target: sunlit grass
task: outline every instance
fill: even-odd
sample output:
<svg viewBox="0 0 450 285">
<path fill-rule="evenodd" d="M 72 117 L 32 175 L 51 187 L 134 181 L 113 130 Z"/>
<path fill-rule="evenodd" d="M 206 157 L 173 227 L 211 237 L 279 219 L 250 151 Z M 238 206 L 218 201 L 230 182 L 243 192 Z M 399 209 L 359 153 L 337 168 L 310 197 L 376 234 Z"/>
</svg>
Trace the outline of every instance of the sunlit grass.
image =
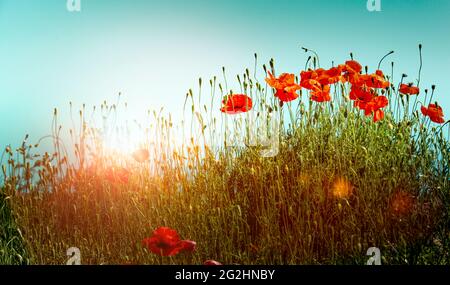
<svg viewBox="0 0 450 285">
<path fill-rule="evenodd" d="M 66 250 L 70 247 L 80 247 L 83 264 L 200 264 L 211 258 L 225 264 L 364 264 L 367 259 L 366 250 L 373 246 L 381 248 L 384 264 L 449 264 L 449 216 L 449 143 L 442 127 L 436 127 L 417 112 L 418 105 L 397 94 L 396 88 L 389 87 L 386 94 L 390 100 L 384 119 L 375 123 L 355 109 L 348 97 L 349 86 L 337 83 L 331 104 L 309 103 L 305 91 L 298 103 L 281 104 L 273 98 L 271 89 L 247 70 L 238 80 L 240 91 L 252 97 L 255 111 L 275 112 L 282 122 L 278 155 L 262 158 L 259 145 L 243 147 L 224 145 L 230 124 L 242 124 L 225 115 L 213 116 L 219 96 L 229 94 L 225 73 L 223 83 L 211 78 L 209 97 L 189 91 L 186 96 L 184 118 L 181 126 L 176 126 L 171 119 L 155 112 L 150 126 L 142 129 L 144 140 L 136 143 L 136 151 L 147 150 L 149 158 L 137 159 L 131 148 L 121 151 L 121 142 L 105 141 L 104 129 L 94 126 L 86 118 L 86 111 L 80 110 L 80 129 L 70 129 L 73 146 L 66 146 L 60 140 L 60 129 L 55 111 L 53 137 L 56 153 L 35 156 L 35 147 L 26 143 L 15 152 L 9 148 L 5 153 L 3 196 L 7 195 L 23 237 L 32 264 L 63 264 L 67 261 Z M 155 255 L 143 247 L 142 241 L 161 225 L 176 229 L 182 238 L 197 241 L 197 251 L 169 257 Z M 104 103 L 100 112 L 119 113 L 118 106 Z M 314 68 L 318 60 L 314 56 L 307 64 Z M 249 131 L 248 122 L 234 128 Z M 418 100 L 425 106 L 429 102 L 421 95 Z M 199 90 L 205 84 L 200 79 Z M 76 157 L 69 158 L 72 149 Z M 274 74 L 274 65 L 271 61 L 270 66 Z"/>
</svg>

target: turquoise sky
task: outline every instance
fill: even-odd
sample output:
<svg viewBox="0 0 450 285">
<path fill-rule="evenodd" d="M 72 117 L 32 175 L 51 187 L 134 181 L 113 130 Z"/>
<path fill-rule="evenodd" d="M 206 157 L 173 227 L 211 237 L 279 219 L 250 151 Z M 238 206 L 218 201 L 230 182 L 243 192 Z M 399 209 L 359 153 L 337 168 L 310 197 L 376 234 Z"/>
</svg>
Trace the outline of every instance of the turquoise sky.
<svg viewBox="0 0 450 285">
<path fill-rule="evenodd" d="M 396 62 L 396 76 L 406 73 L 411 81 L 417 79 L 418 65 L 418 43 L 424 44 L 423 87 L 437 84 L 436 98 L 444 108 L 447 120 L 450 116 L 450 83 L 448 69 L 450 65 L 449 9 L 450 0 L 381 0 L 383 11 L 370 13 L 366 8 L 366 0 L 291 0 L 229 0 L 225 1 L 203 0 L 170 0 L 158 1 L 120 0 L 81 0 L 82 12 L 67 12 L 65 0 L 0 0 L 0 147 L 10 143 L 16 146 L 27 132 L 33 140 L 49 133 L 53 107 L 68 113 L 70 100 L 76 107 L 82 104 L 97 105 L 104 100 L 115 101 L 118 92 L 122 92 L 132 114 L 138 116 L 147 110 L 163 106 L 176 116 L 180 113 L 187 88 L 196 86 L 198 77 L 208 78 L 221 72 L 221 66 L 226 66 L 231 76 L 253 66 L 253 53 L 258 52 L 262 62 L 274 57 L 279 71 L 299 72 L 307 57 L 300 49 L 300 45 L 314 49 L 320 54 L 322 66 L 346 60 L 350 51 L 363 63 L 375 68 L 379 59 L 390 50 L 397 52 L 386 61 L 386 69 L 392 59 Z"/>
</svg>

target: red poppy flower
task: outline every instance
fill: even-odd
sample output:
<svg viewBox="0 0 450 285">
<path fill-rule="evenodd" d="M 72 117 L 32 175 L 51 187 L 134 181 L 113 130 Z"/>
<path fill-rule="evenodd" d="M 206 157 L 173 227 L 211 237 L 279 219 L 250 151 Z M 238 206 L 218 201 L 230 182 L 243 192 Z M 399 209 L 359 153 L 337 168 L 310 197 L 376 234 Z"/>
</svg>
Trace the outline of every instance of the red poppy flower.
<svg viewBox="0 0 450 285">
<path fill-rule="evenodd" d="M 401 94 L 410 95 L 418 95 L 420 93 L 420 89 L 419 88 L 414 86 L 411 84 L 401 84 L 400 87 L 399 91 Z"/>
<path fill-rule="evenodd" d="M 159 255 L 164 256 L 174 256 L 182 251 L 186 251 L 191 252 L 195 250 L 196 243 L 194 241 L 184 240 L 180 240 L 178 233 L 174 230 L 167 227 L 161 227 L 153 231 L 153 235 L 149 238 L 145 238 L 142 243 L 146 247 L 152 252 Z"/>
<path fill-rule="evenodd" d="M 313 79 L 313 72 L 315 71 L 311 70 L 307 70 L 309 71 L 301 71 L 300 76 L 300 85 L 302 85 L 302 82 L 312 79 Z M 305 86 L 304 88 L 306 88 Z"/>
<path fill-rule="evenodd" d="M 387 88 L 390 86 L 390 82 L 386 80 L 382 72 L 383 71 L 377 70 L 377 72 L 373 74 L 355 74 L 347 75 L 347 81 L 353 85 L 354 86 L 365 86 L 371 88 Z"/>
<path fill-rule="evenodd" d="M 292 101 L 298 98 L 299 95 L 295 92 L 300 89 L 301 89 L 300 85 L 295 83 L 295 75 L 286 73 L 281 74 L 278 78 L 275 77 L 268 71 L 269 77 L 265 79 L 270 86 L 276 90 L 275 96 L 281 101 L 286 102 Z"/>
<path fill-rule="evenodd" d="M 379 109 L 375 111 L 373 117 L 373 121 L 376 122 L 382 120 L 384 117 L 384 111 L 380 109 Z"/>
<path fill-rule="evenodd" d="M 142 163 L 148 160 L 150 155 L 148 150 L 146 149 L 139 149 L 132 153 L 133 158 L 138 162 Z"/>
<path fill-rule="evenodd" d="M 327 70 L 325 73 L 328 77 L 328 84 L 334 84 L 340 81 L 341 79 L 342 70 L 342 66 L 337 66 L 339 67 L 333 67 Z"/>
<path fill-rule="evenodd" d="M 381 70 L 377 70 L 375 74 L 365 75 L 363 75 L 361 76 L 364 81 L 364 83 L 367 87 L 374 88 L 388 88 L 390 85 L 389 81 L 385 80 L 385 78 L 383 73 Z"/>
<path fill-rule="evenodd" d="M 362 66 L 358 62 L 354 60 L 349 60 L 351 61 L 346 61 L 345 66 L 345 71 L 349 72 L 350 73 L 360 73 L 362 70 Z"/>
<path fill-rule="evenodd" d="M 352 85 L 351 88 L 349 96 L 351 100 L 358 100 L 367 102 L 371 100 L 374 96 L 374 91 L 371 89 L 365 86 Z"/>
<path fill-rule="evenodd" d="M 311 92 L 311 100 L 318 102 L 326 102 L 331 101 L 330 92 L 330 87 L 329 85 L 325 85 L 322 90 L 315 91 Z"/>
<path fill-rule="evenodd" d="M 334 67 L 328 70 L 327 70 L 320 68 L 313 71 L 312 72 L 309 78 L 316 81 L 321 84 L 320 85 L 324 86 L 325 85 L 333 84 L 337 83 L 340 79 L 341 74 L 341 70 L 337 67 Z M 303 80 L 300 85 L 307 83 Z M 310 89 L 312 88 L 308 88 L 306 89 Z"/>
<path fill-rule="evenodd" d="M 380 110 L 388 105 L 388 99 L 384 96 L 375 96 L 371 93 L 367 91 L 361 91 L 361 89 L 354 89 L 360 91 L 354 91 L 355 94 L 359 92 L 362 94 L 357 94 L 352 96 L 357 96 L 354 103 L 354 106 L 360 108 L 358 109 L 364 110 L 366 116 L 369 116 L 373 114 L 373 118 L 374 122 L 384 119 L 384 111 Z"/>
<path fill-rule="evenodd" d="M 302 80 L 300 84 L 303 88 L 314 91 L 320 91 L 322 86 L 322 84 L 318 81 L 314 79 L 305 79 L 307 80 Z"/>
<path fill-rule="evenodd" d="M 223 105 L 221 109 L 221 112 L 229 114 L 235 114 L 244 113 L 252 109 L 252 99 L 246 95 L 242 94 L 231 94 L 233 95 L 224 96 L 222 103 Z"/>
<path fill-rule="evenodd" d="M 424 116 L 428 116 L 433 122 L 441 124 L 445 122 L 444 117 L 443 111 L 441 107 L 439 105 L 435 104 L 429 104 L 428 108 L 424 106 L 421 107 L 421 111 Z"/>
<path fill-rule="evenodd" d="M 300 86 L 306 89 L 315 91 L 319 91 L 323 85 L 325 85 L 329 84 L 330 77 L 327 75 L 326 70 L 322 69 L 318 69 L 314 70 L 302 71 L 300 74 Z"/>
<path fill-rule="evenodd" d="M 221 263 L 214 260 L 206 260 L 204 263 L 204 265 L 214 266 L 218 266 L 222 265 Z"/>
<path fill-rule="evenodd" d="M 329 77 L 337 77 L 341 75 L 342 71 L 342 67 L 343 68 L 341 65 L 337 67 L 333 67 L 327 70 L 326 73 Z"/>
<path fill-rule="evenodd" d="M 366 114 L 367 115 L 371 114 L 376 111 L 387 106 L 388 106 L 388 99 L 384 96 L 375 96 L 377 97 L 373 97 L 372 100 L 367 103 L 365 108 Z"/>
</svg>

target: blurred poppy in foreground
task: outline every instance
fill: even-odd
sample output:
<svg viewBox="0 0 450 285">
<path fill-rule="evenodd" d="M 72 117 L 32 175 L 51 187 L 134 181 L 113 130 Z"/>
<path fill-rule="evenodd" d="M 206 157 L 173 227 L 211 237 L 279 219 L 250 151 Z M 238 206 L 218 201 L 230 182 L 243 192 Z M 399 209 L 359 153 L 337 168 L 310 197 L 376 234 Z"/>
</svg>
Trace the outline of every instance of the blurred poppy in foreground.
<svg viewBox="0 0 450 285">
<path fill-rule="evenodd" d="M 194 241 L 186 240 L 180 240 L 178 233 L 174 230 L 170 228 L 166 227 L 161 227 L 153 231 L 153 235 L 149 238 L 145 238 L 142 242 L 144 246 L 154 253 L 163 256 L 173 256 L 183 251 L 190 252 L 195 251 L 196 244 Z"/>
<path fill-rule="evenodd" d="M 439 105 L 435 104 L 429 104 L 429 106 L 427 107 L 423 106 L 421 107 L 421 111 L 424 116 L 428 116 L 433 122 L 441 124 L 445 122 L 444 117 L 443 111 L 441 107 Z"/>
<path fill-rule="evenodd" d="M 222 105 L 221 112 L 229 114 L 233 114 L 244 113 L 251 110 L 252 108 L 253 102 L 252 104 L 252 99 L 246 95 L 242 94 L 234 94 L 226 96 L 225 96 L 222 101 L 223 107 Z"/>
</svg>

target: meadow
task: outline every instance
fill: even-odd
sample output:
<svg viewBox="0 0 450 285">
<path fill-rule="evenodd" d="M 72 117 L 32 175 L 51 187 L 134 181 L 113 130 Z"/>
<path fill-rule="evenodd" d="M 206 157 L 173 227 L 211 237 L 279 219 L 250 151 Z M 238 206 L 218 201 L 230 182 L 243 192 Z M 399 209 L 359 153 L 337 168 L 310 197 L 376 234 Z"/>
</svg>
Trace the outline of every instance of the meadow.
<svg viewBox="0 0 450 285">
<path fill-rule="evenodd" d="M 232 82 L 238 92 L 230 90 L 224 67 L 222 75 L 205 82 L 199 79 L 197 91 L 189 90 L 179 103 L 184 105 L 183 121 L 179 124 L 160 112 L 152 112 L 152 119 L 142 130 L 144 139 L 130 151 L 122 152 L 105 139 L 105 125 L 93 123 L 85 105 L 75 114 L 77 127 L 69 128 L 71 140 L 63 141 L 61 133 L 66 128 L 59 125 L 57 109 L 54 114 L 52 135 L 45 139 L 53 141 L 54 152 L 41 154 L 38 144 L 26 142 L 16 149 L 7 146 L 2 155 L 3 182 L 0 195 L 1 217 L 0 264 L 66 264 L 66 250 L 71 247 L 80 248 L 82 264 L 256 264 L 365 264 L 368 258 L 366 252 L 369 247 L 380 247 L 383 264 L 450 264 L 450 166 L 449 126 L 437 101 L 441 95 L 435 85 L 422 88 L 420 80 L 422 50 L 420 46 L 417 80 L 409 84 L 406 74 L 394 81 L 394 64 L 383 63 L 391 53 L 381 60 L 378 68 L 363 66 L 352 56 L 343 64 L 321 68 L 319 57 L 314 51 L 304 48 L 309 57 L 300 74 L 276 73 L 274 61 L 259 67 L 256 53 L 254 71 L 247 69 Z M 121 111 L 119 104 L 103 103 L 96 111 L 106 120 Z M 273 146 L 259 139 L 261 129 L 268 132 L 277 151 L 268 156 L 264 150 Z M 111 128 L 114 137 L 127 135 L 123 130 Z M 268 120 L 276 120 L 281 127 L 271 128 Z M 241 136 L 242 142 L 234 144 L 230 136 Z M 381 71 L 381 66 L 387 66 L 389 71 Z M 265 74 L 258 79 L 257 70 Z"/>
</svg>

